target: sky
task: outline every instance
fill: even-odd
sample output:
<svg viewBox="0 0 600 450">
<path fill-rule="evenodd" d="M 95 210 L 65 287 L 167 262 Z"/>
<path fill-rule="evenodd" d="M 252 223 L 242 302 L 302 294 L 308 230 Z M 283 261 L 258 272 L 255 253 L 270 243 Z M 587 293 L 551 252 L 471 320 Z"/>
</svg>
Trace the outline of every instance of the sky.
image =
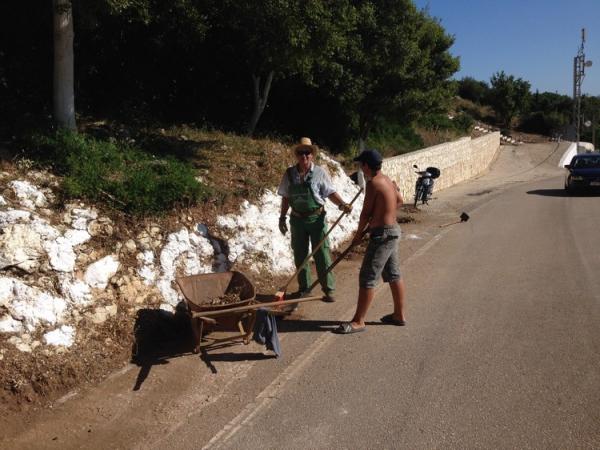
<svg viewBox="0 0 600 450">
<path fill-rule="evenodd" d="M 594 64 L 586 70 L 582 85 L 582 93 L 596 96 L 600 95 L 600 0 L 413 0 L 419 9 L 426 8 L 431 16 L 438 18 L 448 34 L 455 36 L 455 43 L 449 52 L 460 57 L 460 70 L 454 77 L 460 79 L 466 76 L 488 82 L 493 74 L 501 70 L 531 83 L 531 91 L 554 92 L 573 96 L 573 61 L 581 44 L 581 29 L 586 28 L 585 57 Z"/>
</svg>

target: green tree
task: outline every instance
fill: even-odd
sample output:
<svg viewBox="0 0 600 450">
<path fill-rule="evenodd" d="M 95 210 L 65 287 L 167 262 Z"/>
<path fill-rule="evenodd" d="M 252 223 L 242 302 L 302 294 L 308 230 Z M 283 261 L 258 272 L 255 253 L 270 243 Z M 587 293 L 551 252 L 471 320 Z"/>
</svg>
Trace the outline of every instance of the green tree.
<svg viewBox="0 0 600 450">
<path fill-rule="evenodd" d="M 510 127 L 514 118 L 519 114 L 527 111 L 531 95 L 530 90 L 530 83 L 520 78 L 516 78 L 512 75 L 506 75 L 503 70 L 491 76 L 489 99 L 490 104 L 495 110 L 498 120 L 505 126 Z"/>
<path fill-rule="evenodd" d="M 249 135 L 253 134 L 266 106 L 275 80 L 287 77 L 296 77 L 312 84 L 312 68 L 316 59 L 320 58 L 326 52 L 328 47 L 326 43 L 331 21 L 331 8 L 327 7 L 328 2 L 317 0 L 306 2 L 294 0 L 257 0 L 250 2 L 235 0 L 215 0 L 205 2 L 208 6 L 206 12 L 211 28 L 208 45 L 219 49 L 220 59 L 229 70 L 245 74 L 247 78 L 252 100 L 252 106 L 246 129 Z"/>
<path fill-rule="evenodd" d="M 549 135 L 563 132 L 566 126 L 572 121 L 573 107 L 573 100 L 569 96 L 548 92 L 541 93 L 537 90 L 531 97 L 529 111 L 521 120 L 520 128 L 524 131 Z"/>
<path fill-rule="evenodd" d="M 405 123 L 409 123 L 421 114 L 438 110 L 449 101 L 454 88 L 449 78 L 459 67 L 458 59 L 452 56 L 448 51 L 454 39 L 445 33 L 439 22 L 416 8 L 411 0 L 379 0 L 346 3 L 337 10 L 346 26 L 346 43 L 338 48 L 336 54 L 332 55 L 336 63 L 328 63 L 327 69 L 338 68 L 336 72 L 328 72 L 332 95 L 336 95 L 350 117 L 353 130 L 362 147 L 371 131 L 378 123 L 387 118 Z"/>
<path fill-rule="evenodd" d="M 489 87 L 487 83 L 483 81 L 478 81 L 471 77 L 465 77 L 458 81 L 458 95 L 463 98 L 474 102 L 480 104 L 484 102 L 487 97 L 489 91 Z"/>
</svg>

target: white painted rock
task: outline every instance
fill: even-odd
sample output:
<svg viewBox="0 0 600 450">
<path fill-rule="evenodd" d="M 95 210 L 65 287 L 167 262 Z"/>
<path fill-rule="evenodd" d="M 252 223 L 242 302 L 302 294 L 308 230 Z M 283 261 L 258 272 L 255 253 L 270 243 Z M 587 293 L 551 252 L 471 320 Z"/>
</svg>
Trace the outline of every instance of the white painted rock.
<svg viewBox="0 0 600 450">
<path fill-rule="evenodd" d="M 66 300 L 35 288 L 29 286 L 17 279 L 8 277 L 0 277 L 0 306 L 4 306 L 13 318 L 22 322 L 29 331 L 32 331 L 41 324 L 46 325 L 55 325 L 61 322 L 66 316 L 68 304 Z"/>
<path fill-rule="evenodd" d="M 64 325 L 52 331 L 44 334 L 43 338 L 46 345 L 69 347 L 73 344 L 75 336 L 75 329 L 70 326 Z"/>
<path fill-rule="evenodd" d="M 120 265 L 119 261 L 114 256 L 110 255 L 97 261 L 89 266 L 85 272 L 84 278 L 85 282 L 93 288 L 105 289 L 111 277 L 115 275 Z"/>
<path fill-rule="evenodd" d="M 0 259 L 4 266 L 13 265 L 29 273 L 31 273 L 38 269 L 40 265 L 40 259 L 45 253 L 42 247 L 42 242 L 39 234 L 32 231 L 30 227 L 24 224 L 14 224 L 3 228 L 3 232 L 0 236 Z"/>
<path fill-rule="evenodd" d="M 10 315 L 6 315 L 0 318 L 0 333 L 19 333 L 23 331 L 23 326 L 21 322 L 13 319 Z"/>
<path fill-rule="evenodd" d="M 45 207 L 48 203 L 46 196 L 38 188 L 26 181 L 15 180 L 9 183 L 9 185 L 14 191 L 22 206 L 30 209 L 34 209 L 37 207 Z"/>
</svg>

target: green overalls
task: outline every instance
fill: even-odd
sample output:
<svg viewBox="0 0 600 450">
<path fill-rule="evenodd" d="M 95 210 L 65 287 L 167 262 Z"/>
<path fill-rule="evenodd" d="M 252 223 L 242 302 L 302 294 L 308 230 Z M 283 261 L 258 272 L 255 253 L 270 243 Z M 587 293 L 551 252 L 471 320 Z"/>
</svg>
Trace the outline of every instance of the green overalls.
<svg viewBox="0 0 600 450">
<path fill-rule="evenodd" d="M 322 207 L 315 199 L 310 184 L 312 173 L 300 184 L 292 183 L 291 167 L 287 172 L 289 183 L 289 203 L 292 209 L 290 217 L 291 235 L 291 241 L 296 268 L 300 266 L 309 253 L 309 242 L 314 249 L 327 233 L 326 215 Z M 335 280 L 332 272 L 324 276 L 325 271 L 331 264 L 331 260 L 329 248 L 329 240 L 328 238 L 314 255 L 317 272 L 322 289 L 325 294 L 331 294 L 335 289 Z M 312 283 L 309 265 L 307 264 L 298 274 L 299 291 L 306 291 Z M 316 214 L 310 214 L 313 210 Z"/>
</svg>

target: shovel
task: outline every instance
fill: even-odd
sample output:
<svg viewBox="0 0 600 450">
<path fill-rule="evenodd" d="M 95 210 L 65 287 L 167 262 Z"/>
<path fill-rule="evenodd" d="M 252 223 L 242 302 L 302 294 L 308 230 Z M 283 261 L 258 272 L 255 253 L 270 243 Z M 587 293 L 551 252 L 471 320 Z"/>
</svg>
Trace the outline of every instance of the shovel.
<svg viewBox="0 0 600 450">
<path fill-rule="evenodd" d="M 324 243 L 328 236 L 336 226 L 341 220 L 346 213 L 347 212 L 342 212 L 342 213 L 326 233 L 322 239 L 312 251 L 298 267 L 294 274 L 292 275 L 281 289 L 281 290 L 276 292 L 274 296 L 276 301 L 283 301 L 287 289 L 290 283 L 294 280 L 301 270 L 303 270 L 306 265 L 310 260 L 310 259 L 320 248 Z M 363 190 L 361 187 L 350 203 L 351 206 L 363 191 Z"/>
<path fill-rule="evenodd" d="M 462 212 L 460 216 L 459 217 L 460 220 L 447 223 L 439 226 L 440 228 L 448 226 L 455 224 L 464 222 L 468 221 L 470 217 L 466 212 Z"/>
</svg>

